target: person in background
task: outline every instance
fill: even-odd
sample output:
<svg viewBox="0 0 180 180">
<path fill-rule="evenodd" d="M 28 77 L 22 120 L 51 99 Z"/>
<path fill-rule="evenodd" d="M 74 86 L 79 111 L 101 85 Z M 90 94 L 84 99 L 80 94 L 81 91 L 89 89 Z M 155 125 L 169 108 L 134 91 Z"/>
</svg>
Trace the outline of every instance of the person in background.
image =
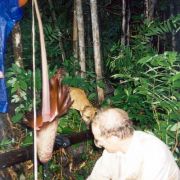
<svg viewBox="0 0 180 180">
<path fill-rule="evenodd" d="M 27 0 L 0 0 L 0 113 L 7 113 L 8 111 L 8 107 L 9 103 L 8 100 L 6 84 L 5 75 L 5 69 L 4 65 L 6 49 L 6 43 L 9 36 L 15 24 L 22 19 L 23 13 L 22 6 L 24 6 L 27 2 Z"/>
<path fill-rule="evenodd" d="M 100 148 L 103 147 L 104 149 L 102 156 L 98 159 L 93 169 L 91 174 L 86 180 L 180 180 L 180 171 L 177 165 L 171 152 L 166 144 L 159 139 L 153 135 L 141 131 L 137 131 L 133 129 L 132 123 L 129 118 L 127 113 L 124 110 L 116 108 L 110 108 L 99 111 L 92 123 L 92 133 L 93 131 L 95 145 Z"/>
</svg>

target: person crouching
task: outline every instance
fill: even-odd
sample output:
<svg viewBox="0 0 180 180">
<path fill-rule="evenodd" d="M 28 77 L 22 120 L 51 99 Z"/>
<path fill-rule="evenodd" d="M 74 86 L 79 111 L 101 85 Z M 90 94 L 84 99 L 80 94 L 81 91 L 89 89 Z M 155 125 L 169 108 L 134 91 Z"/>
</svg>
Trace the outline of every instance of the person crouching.
<svg viewBox="0 0 180 180">
<path fill-rule="evenodd" d="M 166 144 L 156 137 L 148 133 L 142 131 L 138 131 L 134 130 L 132 123 L 128 116 L 127 112 L 121 109 L 115 108 L 110 108 L 108 109 L 104 109 L 99 111 L 95 117 L 92 123 L 92 130 L 94 137 L 94 142 L 96 146 L 100 148 L 103 147 L 104 149 L 102 156 L 98 159 L 93 169 L 91 174 L 86 180 L 180 180 L 180 171 L 177 165 L 171 152 Z"/>
</svg>

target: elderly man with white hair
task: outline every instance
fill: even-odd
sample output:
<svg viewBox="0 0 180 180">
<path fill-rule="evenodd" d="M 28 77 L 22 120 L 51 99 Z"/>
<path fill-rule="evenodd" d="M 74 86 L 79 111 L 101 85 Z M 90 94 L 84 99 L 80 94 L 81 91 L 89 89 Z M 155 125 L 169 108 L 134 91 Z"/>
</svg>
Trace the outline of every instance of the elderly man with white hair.
<svg viewBox="0 0 180 180">
<path fill-rule="evenodd" d="M 156 137 L 150 134 L 140 131 L 135 131 L 132 126 L 132 123 L 129 119 L 128 114 L 124 110 L 116 108 L 110 108 L 99 111 L 92 123 L 92 131 L 94 135 L 94 142 L 97 147 L 103 147 L 104 149 L 102 156 L 98 159 L 95 165 L 91 174 L 86 180 L 180 180 L 180 171 L 174 159 L 172 154 L 168 148 L 168 146 Z"/>
</svg>

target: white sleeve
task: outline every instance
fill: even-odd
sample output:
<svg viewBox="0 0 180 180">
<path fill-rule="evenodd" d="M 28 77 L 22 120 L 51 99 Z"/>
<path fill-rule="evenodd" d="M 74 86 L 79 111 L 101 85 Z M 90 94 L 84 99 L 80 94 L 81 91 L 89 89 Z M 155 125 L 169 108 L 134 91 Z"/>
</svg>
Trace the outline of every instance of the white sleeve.
<svg viewBox="0 0 180 180">
<path fill-rule="evenodd" d="M 85 180 L 109 180 L 111 179 L 110 170 L 108 167 L 108 165 L 111 163 L 107 162 L 107 159 L 102 156 L 97 160 L 97 161 L 93 169 L 91 175 Z"/>
</svg>

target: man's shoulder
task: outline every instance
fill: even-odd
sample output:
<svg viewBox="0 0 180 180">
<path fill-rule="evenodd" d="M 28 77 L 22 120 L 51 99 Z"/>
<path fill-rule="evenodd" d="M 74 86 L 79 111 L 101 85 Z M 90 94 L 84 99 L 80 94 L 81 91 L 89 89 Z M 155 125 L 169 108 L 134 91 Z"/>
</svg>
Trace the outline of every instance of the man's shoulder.
<svg viewBox="0 0 180 180">
<path fill-rule="evenodd" d="M 162 147 L 167 146 L 165 143 L 153 134 L 149 132 L 137 131 L 136 130 L 134 134 L 135 138 L 134 139 L 143 145 L 147 146 L 149 145 L 153 145 L 151 144 L 155 145 L 160 146 L 158 147 L 164 146 Z"/>
<path fill-rule="evenodd" d="M 167 145 L 161 140 L 154 135 L 149 133 L 140 131 L 136 131 L 135 133 L 136 135 L 136 139 L 143 150 L 144 154 L 149 155 L 147 154 L 151 154 L 150 158 L 153 154 L 154 158 L 157 157 L 158 157 L 159 160 L 160 158 L 165 160 L 165 159 L 173 157 Z"/>
</svg>

